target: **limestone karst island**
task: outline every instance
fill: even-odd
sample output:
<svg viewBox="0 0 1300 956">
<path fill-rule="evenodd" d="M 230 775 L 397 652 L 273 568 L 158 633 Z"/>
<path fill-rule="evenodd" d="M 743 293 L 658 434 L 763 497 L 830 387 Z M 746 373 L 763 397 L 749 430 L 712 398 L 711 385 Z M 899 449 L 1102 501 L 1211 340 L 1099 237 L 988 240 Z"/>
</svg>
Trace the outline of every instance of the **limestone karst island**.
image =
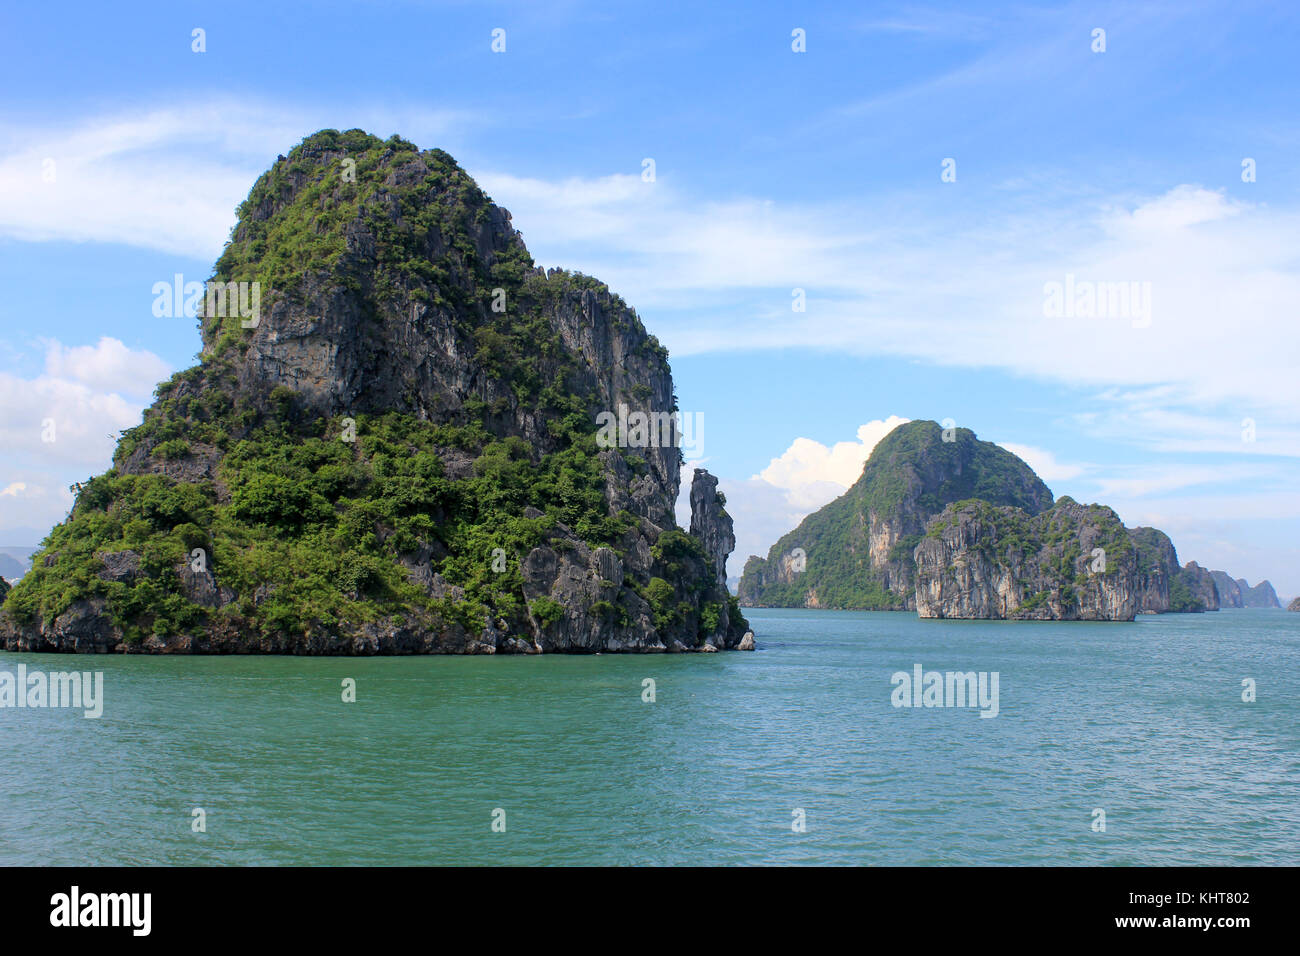
<svg viewBox="0 0 1300 956">
<path fill-rule="evenodd" d="M 256 181 L 209 284 L 231 294 L 203 312 L 201 362 L 160 385 L 141 425 L 123 434 L 110 470 L 77 487 L 74 511 L 53 532 L 0 609 L 0 643 L 9 650 L 354 654 L 725 650 L 754 644 L 724 575 L 735 535 L 714 478 L 699 470 L 692 486 L 690 531 L 675 522 L 682 452 L 672 442 L 601 447 L 596 419 L 623 407 L 661 421 L 677 402 L 666 351 L 629 306 L 595 278 L 536 267 L 510 219 L 446 153 L 354 131 L 323 131 L 306 139 Z"/>
<path fill-rule="evenodd" d="M 922 618 L 973 618 L 1132 621 L 1138 613 L 1201 612 L 1227 607 L 1279 607 L 1278 598 L 1267 580 L 1254 587 L 1221 571 L 1210 572 L 1192 561 L 1181 567 L 1170 537 L 1153 527 L 1126 528 L 1112 509 L 1101 505 L 1082 505 L 1065 496 L 1055 502 L 1050 490 L 1019 457 L 963 428 L 942 429 L 936 422 L 914 421 L 898 426 L 875 446 L 857 482 L 844 494 L 813 514 L 773 546 L 766 559 L 751 555 L 738 588 L 741 603 L 750 606 L 915 610 Z"/>
</svg>

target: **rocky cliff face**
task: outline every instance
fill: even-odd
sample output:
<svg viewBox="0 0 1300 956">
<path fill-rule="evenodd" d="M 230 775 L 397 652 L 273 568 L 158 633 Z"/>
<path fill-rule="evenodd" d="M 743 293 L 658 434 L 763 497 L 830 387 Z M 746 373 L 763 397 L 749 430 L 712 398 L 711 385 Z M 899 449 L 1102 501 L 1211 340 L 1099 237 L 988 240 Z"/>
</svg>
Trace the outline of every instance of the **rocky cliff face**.
<svg viewBox="0 0 1300 956">
<path fill-rule="evenodd" d="M 1277 594 L 1269 581 L 1265 580 L 1253 587 L 1248 586 L 1243 578 L 1237 582 L 1243 589 L 1242 598 L 1244 607 L 1277 608 L 1281 607 Z"/>
<path fill-rule="evenodd" d="M 1194 610 L 1215 611 L 1219 610 L 1219 596 L 1213 577 L 1208 570 L 1199 566 L 1194 560 L 1186 564 L 1179 573 L 1178 580 L 1190 596 L 1193 606 L 1189 608 L 1182 608 L 1175 606 L 1170 610 Z"/>
<path fill-rule="evenodd" d="M 1155 528 L 1139 527 L 1128 531 L 1138 553 L 1139 613 L 1193 613 L 1218 610 L 1221 602 L 1220 591 L 1216 583 L 1219 575 L 1231 582 L 1222 572 L 1211 573 L 1191 562 L 1185 567 L 1180 566 L 1176 550 L 1167 535 Z"/>
<path fill-rule="evenodd" d="M 1274 608 L 1282 606 L 1270 582 L 1266 580 L 1252 587 L 1246 579 L 1233 579 L 1227 572 L 1215 570 L 1211 572 L 1219 598 L 1219 607 L 1224 608 L 1244 608 L 1255 607 Z"/>
<path fill-rule="evenodd" d="M 922 618 L 995 618 L 1055 620 L 1132 620 L 1139 607 L 1141 594 L 1135 549 L 1114 511 L 1098 505 L 1084 506 L 1064 497 L 1049 510 L 1034 516 L 1012 507 L 997 507 L 981 501 L 967 501 L 948 506 L 932 523 L 915 550 L 917 612 Z"/>
<path fill-rule="evenodd" d="M 717 632 L 728 635 L 728 642 L 735 631 L 732 625 L 732 618 L 738 616 L 738 610 L 730 606 L 726 582 L 726 561 L 736 544 L 732 518 L 725 510 L 726 499 L 717 489 L 718 479 L 703 469 L 695 468 L 690 492 L 691 516 L 690 535 L 701 543 L 704 555 L 712 571 L 712 579 L 708 597 L 720 607 L 722 616 Z"/>
<path fill-rule="evenodd" d="M 1246 606 L 1244 602 L 1244 592 L 1249 591 L 1249 587 L 1243 579 L 1239 581 L 1232 578 L 1226 572 L 1217 570 L 1211 573 L 1219 598 L 1220 608 L 1241 608 Z"/>
<path fill-rule="evenodd" d="M 725 562 L 735 540 L 711 475 L 697 471 L 690 536 L 677 528 L 673 512 L 680 472 L 673 387 L 665 351 L 623 301 L 595 279 L 535 266 L 506 210 L 493 204 L 447 154 L 362 134 L 326 131 L 305 140 L 255 184 L 213 278 L 230 296 L 204 304 L 201 364 L 163 384 L 142 425 L 122 438 L 112 471 L 83 485 L 70 520 L 56 530 L 0 614 L 0 643 L 11 649 L 314 653 L 476 653 L 562 651 L 654 651 L 736 647 L 747 627 L 725 587 Z M 596 421 L 604 412 L 651 426 L 600 441 Z M 261 300 L 255 316 L 231 306 Z"/>
<path fill-rule="evenodd" d="M 1139 613 L 1167 613 L 1171 608 L 1171 590 L 1174 581 L 1180 570 L 1176 551 L 1170 539 L 1164 532 L 1148 527 L 1135 527 L 1129 533 L 1135 547 L 1136 559 Z"/>
<path fill-rule="evenodd" d="M 799 527 L 776 543 L 766 559 L 750 556 L 737 592 L 741 603 L 759 606 L 800 606 L 903 610 L 917 607 L 913 552 L 930 522 L 948 503 L 973 498 L 1038 513 L 1052 505 L 1052 493 L 1024 462 L 993 443 L 979 441 L 970 429 L 943 429 L 933 421 L 913 421 L 900 426 L 880 441 L 865 464 L 859 480 L 842 496 L 804 520 Z"/>
</svg>

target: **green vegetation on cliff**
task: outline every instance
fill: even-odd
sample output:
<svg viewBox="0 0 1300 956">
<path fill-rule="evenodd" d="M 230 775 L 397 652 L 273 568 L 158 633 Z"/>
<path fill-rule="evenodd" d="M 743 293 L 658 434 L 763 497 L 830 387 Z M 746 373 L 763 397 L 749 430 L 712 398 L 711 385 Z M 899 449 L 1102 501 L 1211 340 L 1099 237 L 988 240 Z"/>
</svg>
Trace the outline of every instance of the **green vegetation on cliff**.
<svg viewBox="0 0 1300 956">
<path fill-rule="evenodd" d="M 268 633 L 375 620 L 396 607 L 417 607 L 472 628 L 481 627 L 486 616 L 516 618 L 523 612 L 519 560 L 560 521 L 591 545 L 610 545 L 638 522 L 632 514 L 606 515 L 602 471 L 593 434 L 575 433 L 568 448 L 533 462 L 526 444 L 516 437 L 492 438 L 479 426 L 435 425 L 392 414 L 357 419 L 355 441 L 344 441 L 339 420 L 263 418 L 239 440 L 227 437 L 214 481 L 181 482 L 159 474 L 126 474 L 113 470 L 78 486 L 75 512 L 45 541 L 52 563 L 37 561 L 5 605 L 19 620 L 54 619 L 77 599 L 106 597 L 115 624 L 136 642 L 150 632 L 163 636 L 210 623 L 214 616 Z M 200 606 L 187 597 L 176 567 L 187 563 L 196 548 L 219 583 L 240 597 L 221 609 Z M 465 600 L 437 599 L 411 581 L 400 559 L 432 552 L 431 570 L 465 591 Z M 125 551 L 139 555 L 141 568 L 128 580 L 105 580 L 101 555 Z M 473 474 L 454 481 L 445 478 L 443 458 L 451 453 L 472 458 Z M 199 421 L 192 430 L 205 438 L 236 425 Z M 189 435 L 186 419 L 171 418 L 167 427 Z M 501 571 L 493 569 L 494 548 L 506 554 Z M 217 483 L 232 490 L 227 501 L 218 501 Z M 543 512 L 538 518 L 523 517 L 528 506 Z"/>
</svg>

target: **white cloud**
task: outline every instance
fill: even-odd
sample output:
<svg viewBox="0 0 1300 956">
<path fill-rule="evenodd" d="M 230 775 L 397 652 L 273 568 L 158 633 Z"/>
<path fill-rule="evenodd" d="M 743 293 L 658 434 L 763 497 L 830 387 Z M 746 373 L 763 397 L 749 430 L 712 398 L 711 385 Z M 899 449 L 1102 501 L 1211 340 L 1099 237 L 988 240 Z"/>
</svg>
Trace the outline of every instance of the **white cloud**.
<svg viewBox="0 0 1300 956">
<path fill-rule="evenodd" d="M 1185 409 L 1192 401 L 1182 390 L 1165 388 L 1150 389 L 1108 390 L 1098 395 L 1094 410 L 1076 413 L 1072 418 L 1078 430 L 1095 438 L 1123 441 L 1144 446 L 1156 452 L 1300 457 L 1300 436 L 1292 415 L 1274 410 L 1258 411 L 1242 404 L 1215 414 Z"/>
<path fill-rule="evenodd" d="M 1271 470 L 1248 464 L 1174 464 L 1168 465 L 1143 466 L 1139 468 L 1116 469 L 1115 473 L 1097 476 L 1095 480 L 1101 500 L 1108 503 L 1114 500 L 1137 499 L 1203 485 L 1250 483 L 1251 487 L 1262 488 L 1267 482 Z M 1237 495 L 1225 495 L 1226 505 Z"/>
<path fill-rule="evenodd" d="M 765 556 L 773 543 L 796 526 L 808 515 L 841 495 L 860 477 L 863 465 L 879 440 L 908 419 L 892 416 L 858 426 L 856 440 L 839 442 L 830 447 L 804 437 L 795 438 L 784 453 L 771 461 L 761 473 L 746 480 L 719 477 L 719 489 L 727 496 L 727 509 L 734 522 L 737 543 L 728 567 L 729 575 L 738 576 L 747 557 L 752 554 Z M 689 526 L 689 487 L 684 484 L 677 506 L 677 518 L 683 526 Z"/>
<path fill-rule="evenodd" d="M 151 394 L 155 385 L 170 374 L 170 367 L 161 358 L 149 351 L 130 349 L 117 339 L 102 336 L 95 346 L 66 347 L 56 341 L 47 341 L 46 375 L 52 378 L 72 380 L 99 391 L 138 396 Z"/>
<path fill-rule="evenodd" d="M 814 440 L 801 437 L 795 439 L 785 451 L 754 477 L 786 492 L 789 503 L 794 507 L 812 511 L 841 494 L 860 477 L 864 463 L 878 442 L 894 428 L 910 420 L 891 415 L 888 419 L 871 421 L 858 427 L 856 441 L 837 442 L 830 448 Z"/>
<path fill-rule="evenodd" d="M 662 172 L 654 183 L 643 182 L 639 175 L 625 174 L 552 182 L 491 171 L 472 171 L 485 192 L 512 211 L 513 221 L 539 262 L 579 269 L 601 278 L 639 307 L 700 305 L 702 297 L 732 289 L 781 288 L 772 299 L 789 312 L 793 287 L 807 288 L 810 294 L 836 286 L 851 273 L 864 288 L 874 286 L 873 270 L 864 267 L 860 246 L 870 238 L 870 231 L 826 226 L 834 211 L 813 206 L 780 204 L 762 198 L 742 197 L 703 201 L 683 191 Z"/>
<path fill-rule="evenodd" d="M 1088 469 L 1085 465 L 1059 462 L 1052 452 L 1032 446 L 1005 442 L 999 445 L 1026 462 L 1037 475 L 1050 485 L 1053 481 L 1073 479 L 1081 475 Z"/>
<path fill-rule="evenodd" d="M 6 451 L 0 471 L 0 539 L 15 544 L 34 544 L 50 527 L 64 518 L 73 501 L 67 486 L 108 469 L 119 432 L 139 424 L 143 408 L 156 383 L 169 375 L 168 365 L 150 351 L 130 349 L 117 339 L 103 337 L 95 345 L 68 347 L 53 339 L 45 342 L 45 369 L 31 379 L 0 371 L 0 442 Z"/>
<path fill-rule="evenodd" d="M 733 517 L 737 544 L 728 565 L 729 576 L 738 577 L 741 573 L 745 562 L 750 555 L 765 557 L 773 544 L 781 537 L 796 527 L 814 509 L 792 504 L 789 492 L 757 478 L 742 480 L 720 478 L 718 487 L 727 497 L 727 511 Z M 845 490 L 836 486 L 837 490 L 820 504 L 830 501 Z"/>
<path fill-rule="evenodd" d="M 263 167 L 269 141 L 285 142 L 286 131 L 277 139 L 274 121 L 230 103 L 220 108 L 200 107 L 158 110 L 146 114 L 93 120 L 72 128 L 27 131 L 30 136 L 10 139 L 0 160 L 0 233 L 25 241 L 58 240 L 117 242 L 210 259 L 216 256 L 234 221 L 234 211 Z M 228 131 L 238 129 L 247 135 L 247 143 L 228 139 Z"/>
<path fill-rule="evenodd" d="M 119 340 L 104 337 L 94 346 L 67 348 L 55 341 L 47 341 L 45 371 L 31 379 L 0 371 L 0 442 L 6 450 L 6 464 L 10 469 L 32 468 L 45 478 L 34 482 L 34 487 L 49 484 L 49 475 L 67 476 L 69 470 L 98 470 L 108 466 L 118 431 L 139 424 L 144 405 L 155 384 L 169 373 L 168 365 L 151 352 L 129 349 Z M 74 474 L 73 481 L 86 477 L 86 473 Z M 10 477 L 0 472 L 0 480 L 10 481 Z"/>
<path fill-rule="evenodd" d="M 22 471 L 23 480 L 10 483 L 0 494 L 0 541 L 9 546 L 35 546 L 51 527 L 65 518 L 73 503 L 73 497 L 67 487 L 75 481 L 84 480 L 88 474 L 71 472 L 63 478 L 56 477 L 57 467 L 40 471 Z M 43 486 L 40 481 L 63 482 L 52 487 Z M 5 471 L 12 475 L 12 467 L 6 463 Z M 9 490 L 16 487 L 22 490 L 12 495 Z"/>
<path fill-rule="evenodd" d="M 1118 209 L 1105 224 L 1116 235 L 1145 236 L 1152 237 L 1175 232 L 1193 226 L 1223 219 L 1240 214 L 1248 205 L 1229 199 L 1222 191 L 1214 191 L 1191 185 L 1179 185 L 1164 195 L 1147 201 L 1130 210 Z"/>
</svg>

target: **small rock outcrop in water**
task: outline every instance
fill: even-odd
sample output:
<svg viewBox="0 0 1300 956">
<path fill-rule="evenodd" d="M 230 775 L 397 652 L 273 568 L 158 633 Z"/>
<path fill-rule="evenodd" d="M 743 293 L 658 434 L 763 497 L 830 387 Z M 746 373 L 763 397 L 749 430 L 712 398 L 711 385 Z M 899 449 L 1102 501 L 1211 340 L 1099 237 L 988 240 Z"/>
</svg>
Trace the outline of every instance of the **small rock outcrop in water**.
<svg viewBox="0 0 1300 956">
<path fill-rule="evenodd" d="M 492 203 L 448 154 L 354 131 L 316 133 L 282 158 L 254 184 L 210 285 L 223 291 L 204 305 L 201 363 L 162 384 L 141 425 L 122 436 L 110 471 L 79 486 L 76 504 L 0 608 L 0 645 L 12 650 L 320 654 L 732 650 L 748 627 L 725 586 L 725 560 L 735 540 L 713 477 L 697 471 L 691 535 L 674 518 L 681 459 L 668 354 L 623 301 L 594 278 L 536 267 L 506 211 Z M 613 441 L 601 441 L 597 421 L 605 413 L 627 423 Z"/>
<path fill-rule="evenodd" d="M 1121 522 L 1112 510 L 1098 505 L 1083 506 L 1066 497 L 1044 512 L 1032 516 L 1019 509 L 972 501 L 950 505 L 930 526 L 915 551 L 917 612 L 922 618 L 992 618 L 1058 620 L 1132 620 L 1140 604 L 1135 551 Z"/>
<path fill-rule="evenodd" d="M 1293 612 L 1300 612 L 1300 597 L 1296 597 L 1288 604 L 1287 610 Z"/>
<path fill-rule="evenodd" d="M 717 492 L 718 479 L 702 469 L 696 467 L 690 493 L 691 520 L 690 533 L 702 543 L 706 555 L 712 563 L 715 582 L 725 587 L 725 567 L 727 558 L 736 545 L 732 519 L 724 509 L 726 498 Z"/>
</svg>

